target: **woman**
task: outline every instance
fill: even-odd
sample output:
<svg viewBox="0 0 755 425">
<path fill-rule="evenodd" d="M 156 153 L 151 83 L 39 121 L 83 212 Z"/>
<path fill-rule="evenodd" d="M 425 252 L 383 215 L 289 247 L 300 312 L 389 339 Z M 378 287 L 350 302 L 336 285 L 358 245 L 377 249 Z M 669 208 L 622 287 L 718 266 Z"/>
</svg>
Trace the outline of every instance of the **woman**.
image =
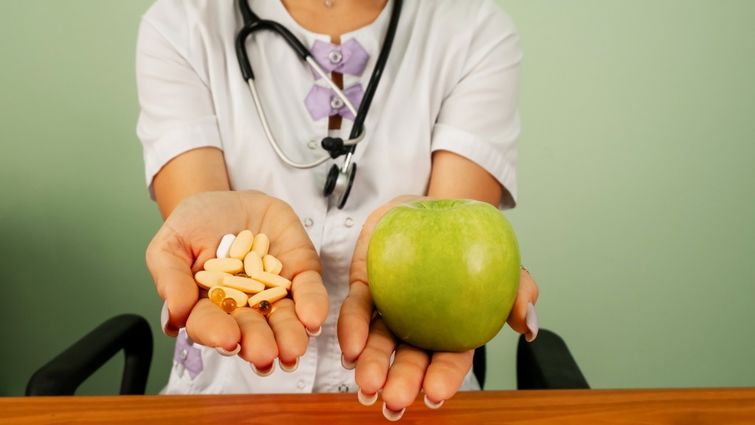
<svg viewBox="0 0 755 425">
<path fill-rule="evenodd" d="M 305 170 L 287 166 L 267 141 L 250 92 L 237 64 L 234 40 L 244 21 L 234 0 L 158 0 L 142 19 L 137 52 L 137 75 L 141 112 L 137 131 L 143 144 L 147 183 L 166 220 L 147 250 L 147 262 L 164 305 L 162 319 L 166 335 L 178 335 L 175 362 L 165 393 L 314 392 L 358 392 L 358 401 L 371 405 L 381 393 L 385 416 L 396 420 L 423 389 L 427 406 L 437 408 L 460 389 L 480 389 L 471 372 L 472 353 L 429 353 L 398 342 L 378 319 L 374 320 L 364 261 L 373 224 L 394 204 L 417 197 L 473 198 L 504 208 L 514 207 L 516 196 L 516 140 L 520 131 L 516 106 L 520 52 L 514 25 L 492 0 L 406 1 L 402 7 L 390 54 L 364 125 L 366 135 L 353 156 L 360 167 L 345 208 L 338 208 L 338 200 L 324 197 L 322 188 L 333 161 Z M 327 154 L 318 141 L 329 135 L 347 140 L 355 117 L 310 67 L 299 59 L 279 35 L 266 30 L 253 35 L 245 46 L 256 77 L 255 84 L 271 128 L 281 148 L 293 161 L 310 162 Z M 250 0 L 248 4 L 258 17 L 279 22 L 293 32 L 354 104 L 359 105 L 384 43 L 396 0 Z M 284 267 L 283 274 L 293 280 L 293 300 L 283 300 L 267 319 L 248 307 L 227 315 L 199 295 L 192 276 L 214 252 L 221 235 L 244 229 L 268 234 Z M 523 269 L 519 293 L 508 324 L 532 340 L 538 331 L 534 307 L 539 291 L 527 272 Z"/>
</svg>

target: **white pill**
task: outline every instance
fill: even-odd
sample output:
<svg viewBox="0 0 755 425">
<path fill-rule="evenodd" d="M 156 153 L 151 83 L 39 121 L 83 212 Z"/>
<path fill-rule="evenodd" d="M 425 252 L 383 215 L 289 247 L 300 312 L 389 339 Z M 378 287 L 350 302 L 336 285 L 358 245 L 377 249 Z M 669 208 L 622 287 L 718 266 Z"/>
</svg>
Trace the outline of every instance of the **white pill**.
<svg viewBox="0 0 755 425">
<path fill-rule="evenodd" d="M 232 234 L 225 234 L 222 238 L 216 251 L 216 258 L 227 258 L 231 246 L 235 240 L 236 236 Z"/>
</svg>

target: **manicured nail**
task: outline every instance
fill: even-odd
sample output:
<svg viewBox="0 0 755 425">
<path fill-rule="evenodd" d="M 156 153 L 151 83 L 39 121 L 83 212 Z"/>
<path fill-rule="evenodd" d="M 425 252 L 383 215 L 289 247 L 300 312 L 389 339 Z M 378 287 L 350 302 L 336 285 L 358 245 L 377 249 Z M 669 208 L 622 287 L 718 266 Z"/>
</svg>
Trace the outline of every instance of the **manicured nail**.
<svg viewBox="0 0 755 425">
<path fill-rule="evenodd" d="M 341 359 L 342 367 L 348 370 L 351 370 L 355 368 L 356 364 L 355 362 L 350 362 L 346 360 L 343 353 L 342 352 Z"/>
<path fill-rule="evenodd" d="M 530 302 L 527 307 L 526 324 L 528 330 L 525 335 L 526 342 L 530 342 L 534 341 L 538 334 L 539 328 L 539 323 L 536 311 L 534 305 Z"/>
<path fill-rule="evenodd" d="M 322 327 L 320 327 L 315 331 L 311 331 L 307 328 L 305 327 L 306 332 L 308 336 L 313 337 L 315 337 L 320 335 L 322 331 Z"/>
<path fill-rule="evenodd" d="M 370 406 L 374 404 L 377 400 L 378 398 L 378 394 L 377 392 L 370 396 L 366 395 L 362 392 L 361 388 L 359 388 L 357 394 L 358 399 L 359 403 L 365 406 Z"/>
<path fill-rule="evenodd" d="M 433 409 L 434 410 L 438 409 L 443 405 L 445 400 L 441 400 L 441 401 L 436 403 L 432 402 L 425 394 L 424 399 L 424 403 L 429 409 Z"/>
<path fill-rule="evenodd" d="M 256 368 L 256 366 L 252 363 L 250 363 L 254 373 L 261 377 L 265 377 L 271 375 L 274 369 L 274 361 L 266 370 L 262 370 L 262 371 Z"/>
<path fill-rule="evenodd" d="M 221 347 L 216 347 L 216 351 L 220 354 L 227 357 L 233 356 L 239 353 L 240 351 L 240 344 L 237 344 L 235 349 L 232 351 L 228 351 Z"/>
<path fill-rule="evenodd" d="M 161 325 L 164 334 L 168 336 L 173 337 L 177 336 L 178 331 L 169 326 L 168 322 L 169 318 L 169 312 L 167 304 L 167 301 L 165 301 L 162 308 L 160 317 Z"/>
<path fill-rule="evenodd" d="M 402 409 L 398 411 L 394 411 L 388 408 L 386 403 L 384 402 L 383 404 L 382 411 L 385 418 L 390 421 L 397 421 L 401 419 L 406 410 L 406 408 L 402 408 Z"/>
<path fill-rule="evenodd" d="M 298 367 L 299 363 L 299 358 L 298 356 L 293 364 L 294 365 L 287 365 L 281 361 L 279 361 L 279 365 L 281 370 L 288 373 L 292 373 L 296 371 Z"/>
</svg>

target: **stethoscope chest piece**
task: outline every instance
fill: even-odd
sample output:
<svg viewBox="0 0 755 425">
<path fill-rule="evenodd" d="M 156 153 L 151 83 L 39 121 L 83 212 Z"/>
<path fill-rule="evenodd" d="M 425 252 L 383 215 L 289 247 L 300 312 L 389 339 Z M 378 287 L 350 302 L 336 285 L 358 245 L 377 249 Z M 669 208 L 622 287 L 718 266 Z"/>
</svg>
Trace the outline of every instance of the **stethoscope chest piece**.
<svg viewBox="0 0 755 425">
<path fill-rule="evenodd" d="M 334 196 L 336 200 L 338 208 L 341 209 L 344 207 L 349 196 L 353 185 L 357 169 L 356 164 L 353 162 L 343 170 L 334 164 L 330 169 L 325 184 L 323 193 L 325 197 Z"/>
</svg>

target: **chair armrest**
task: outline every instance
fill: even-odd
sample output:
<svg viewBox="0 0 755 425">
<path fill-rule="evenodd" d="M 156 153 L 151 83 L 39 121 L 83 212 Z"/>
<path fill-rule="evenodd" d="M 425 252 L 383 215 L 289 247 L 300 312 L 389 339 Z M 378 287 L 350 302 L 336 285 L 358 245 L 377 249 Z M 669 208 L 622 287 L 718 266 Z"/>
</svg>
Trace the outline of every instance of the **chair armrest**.
<svg viewBox="0 0 755 425">
<path fill-rule="evenodd" d="M 33 374 L 27 385 L 26 395 L 73 395 L 79 385 L 123 348 L 125 355 L 125 362 L 121 384 L 120 394 L 144 394 L 152 356 L 153 344 L 151 331 L 146 320 L 139 315 L 125 314 L 111 318 L 76 342 Z"/>
<path fill-rule="evenodd" d="M 517 385 L 519 389 L 589 389 L 589 385 L 563 340 L 555 333 L 541 328 L 535 341 L 527 343 L 523 334 L 519 339 L 517 353 Z"/>
</svg>

